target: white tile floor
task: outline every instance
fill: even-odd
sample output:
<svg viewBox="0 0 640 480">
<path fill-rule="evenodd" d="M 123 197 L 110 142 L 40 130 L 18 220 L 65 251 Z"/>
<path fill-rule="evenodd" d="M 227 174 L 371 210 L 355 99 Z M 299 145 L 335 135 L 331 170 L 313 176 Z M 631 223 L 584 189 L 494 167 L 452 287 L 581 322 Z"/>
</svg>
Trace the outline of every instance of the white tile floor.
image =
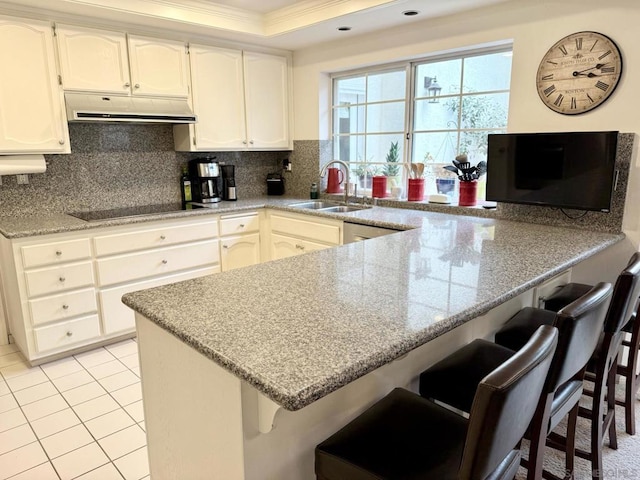
<svg viewBox="0 0 640 480">
<path fill-rule="evenodd" d="M 0 479 L 25 480 L 73 479 L 92 480 L 130 480 L 149 479 L 149 472 L 136 341 L 128 340 L 32 368 L 28 367 L 14 345 L 0 346 Z"/>
</svg>

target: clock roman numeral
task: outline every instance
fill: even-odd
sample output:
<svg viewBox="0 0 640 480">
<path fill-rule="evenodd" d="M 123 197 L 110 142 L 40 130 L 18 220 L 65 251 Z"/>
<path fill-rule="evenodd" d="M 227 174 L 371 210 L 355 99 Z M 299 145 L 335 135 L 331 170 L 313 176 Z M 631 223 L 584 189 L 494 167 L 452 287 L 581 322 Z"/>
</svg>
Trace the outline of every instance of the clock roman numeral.
<svg viewBox="0 0 640 480">
<path fill-rule="evenodd" d="M 547 63 L 549 63 L 553 65 L 558 65 L 558 63 L 550 60 L 547 60 Z"/>
<path fill-rule="evenodd" d="M 592 52 L 599 40 L 597 38 L 596 40 L 592 46 L 590 50 L 590 52 Z"/>
<path fill-rule="evenodd" d="M 599 56 L 598 59 L 601 60 L 603 59 L 612 53 L 611 50 L 608 50 L 608 51 Z"/>
<path fill-rule="evenodd" d="M 556 89 L 555 85 L 552 85 L 548 87 L 542 92 L 546 95 L 545 96 L 549 97 Z"/>
<path fill-rule="evenodd" d="M 542 80 L 549 80 L 553 79 L 554 75 L 555 74 L 549 74 L 544 76 L 543 75 Z"/>
<path fill-rule="evenodd" d="M 614 73 L 615 71 L 615 67 L 602 67 L 601 72 L 604 73 Z"/>
<path fill-rule="evenodd" d="M 558 47 L 561 52 L 563 55 L 567 55 L 568 52 L 565 46 L 563 45 L 562 45 Z"/>
<path fill-rule="evenodd" d="M 554 106 L 555 105 L 559 107 L 562 103 L 564 98 L 564 95 L 561 94 L 560 93 L 554 102 Z"/>
<path fill-rule="evenodd" d="M 576 48 L 577 50 L 581 50 L 583 45 L 583 38 L 581 37 L 575 39 L 576 44 Z"/>
<path fill-rule="evenodd" d="M 609 88 L 609 84 L 605 83 L 601 81 L 598 81 L 595 85 L 595 87 L 605 91 Z"/>
<path fill-rule="evenodd" d="M 573 97 L 571 99 L 571 104 L 570 108 L 572 109 L 576 109 L 577 108 L 577 104 L 576 99 L 577 98 Z"/>
<path fill-rule="evenodd" d="M 586 95 L 590 102 L 590 103 L 594 103 L 594 99 L 587 93 Z"/>
</svg>

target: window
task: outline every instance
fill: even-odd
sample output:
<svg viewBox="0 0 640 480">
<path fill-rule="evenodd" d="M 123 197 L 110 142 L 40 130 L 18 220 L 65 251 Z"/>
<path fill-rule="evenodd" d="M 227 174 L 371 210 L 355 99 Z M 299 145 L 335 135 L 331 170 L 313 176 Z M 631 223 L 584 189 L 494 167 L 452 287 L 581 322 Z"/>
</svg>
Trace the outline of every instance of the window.
<svg viewBox="0 0 640 480">
<path fill-rule="evenodd" d="M 333 124 L 334 158 L 349 162 L 353 173 L 350 182 L 358 182 L 359 191 L 368 195 L 373 175 L 385 175 L 391 178 L 390 185 L 405 185 L 406 170 L 401 167 L 403 163 L 425 163 L 426 193 L 435 193 L 435 178 L 449 174 L 442 167 L 450 164 L 459 153 L 466 153 L 473 164 L 486 159 L 487 134 L 506 132 L 511 68 L 511 49 L 472 52 L 454 57 L 426 59 L 410 63 L 334 77 L 333 84 Z M 483 180 L 478 196 L 484 197 Z"/>
</svg>

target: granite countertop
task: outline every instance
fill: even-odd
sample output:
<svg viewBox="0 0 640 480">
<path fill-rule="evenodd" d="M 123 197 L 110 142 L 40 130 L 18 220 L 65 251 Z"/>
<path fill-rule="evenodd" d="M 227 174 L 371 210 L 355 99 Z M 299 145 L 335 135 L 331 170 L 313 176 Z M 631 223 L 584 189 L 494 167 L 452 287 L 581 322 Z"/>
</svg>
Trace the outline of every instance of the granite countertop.
<svg viewBox="0 0 640 480">
<path fill-rule="evenodd" d="M 438 336 L 508 300 L 625 237 L 620 235 L 491 219 L 418 211 L 375 207 L 339 217 L 358 222 L 409 230 L 369 240 L 160 287 L 127 294 L 123 298 L 123 302 L 257 389 L 287 410 L 298 410 Z M 268 206 L 293 210 L 285 204 Z M 216 302 L 207 301 L 214 291 Z"/>
</svg>

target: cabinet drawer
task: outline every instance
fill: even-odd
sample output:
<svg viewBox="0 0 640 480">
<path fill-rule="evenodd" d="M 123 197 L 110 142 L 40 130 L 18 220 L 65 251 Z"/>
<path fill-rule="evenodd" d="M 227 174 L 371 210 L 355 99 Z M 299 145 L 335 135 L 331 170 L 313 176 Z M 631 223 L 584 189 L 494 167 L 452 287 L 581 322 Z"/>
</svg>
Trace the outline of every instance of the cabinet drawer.
<svg viewBox="0 0 640 480">
<path fill-rule="evenodd" d="M 74 264 L 67 264 L 25 272 L 26 281 L 28 296 L 33 297 L 46 294 L 50 294 L 94 285 L 92 262 L 83 262 Z"/>
<path fill-rule="evenodd" d="M 272 231 L 323 242 L 335 245 L 340 245 L 340 227 L 336 225 L 330 225 L 286 217 L 282 217 L 277 215 L 271 215 L 271 229 Z"/>
<path fill-rule="evenodd" d="M 68 292 L 53 296 L 44 297 L 34 300 L 28 302 L 33 325 L 38 325 L 53 321 L 61 320 L 97 311 L 96 295 L 94 287 L 86 289 Z"/>
<path fill-rule="evenodd" d="M 117 256 L 97 261 L 98 275 L 98 284 L 104 286 L 153 276 L 162 275 L 181 270 L 219 263 L 219 251 L 218 240 L 207 241 Z"/>
<path fill-rule="evenodd" d="M 108 288 L 99 292 L 101 314 L 104 334 L 108 335 L 119 332 L 132 331 L 135 329 L 135 313 L 121 301 L 122 296 L 126 293 L 173 283 L 219 272 L 220 270 L 219 266 L 215 265 L 209 267 L 167 276 L 151 280 L 136 282 L 121 286 Z"/>
<path fill-rule="evenodd" d="M 22 257 L 22 261 L 24 268 L 30 268 L 50 264 L 81 260 L 91 256 L 90 242 L 88 238 L 50 243 L 41 245 L 25 246 L 21 248 Z"/>
<path fill-rule="evenodd" d="M 217 220 L 204 223 L 187 224 L 176 226 L 170 226 L 149 230 L 128 232 L 102 236 L 98 236 L 94 238 L 95 251 L 97 256 L 102 256 L 152 248 L 157 248 L 177 244 L 213 238 L 217 237 L 218 232 L 217 225 Z"/>
<path fill-rule="evenodd" d="M 37 328 L 33 330 L 35 338 L 37 350 L 40 352 L 56 349 L 61 349 L 73 344 L 79 343 L 100 336 L 99 320 L 97 315 L 85 317 L 56 324 Z"/>
<path fill-rule="evenodd" d="M 221 236 L 234 235 L 244 233 L 255 232 L 259 231 L 259 218 L 257 213 L 248 215 L 229 217 L 222 217 L 220 221 L 220 231 Z"/>
</svg>

